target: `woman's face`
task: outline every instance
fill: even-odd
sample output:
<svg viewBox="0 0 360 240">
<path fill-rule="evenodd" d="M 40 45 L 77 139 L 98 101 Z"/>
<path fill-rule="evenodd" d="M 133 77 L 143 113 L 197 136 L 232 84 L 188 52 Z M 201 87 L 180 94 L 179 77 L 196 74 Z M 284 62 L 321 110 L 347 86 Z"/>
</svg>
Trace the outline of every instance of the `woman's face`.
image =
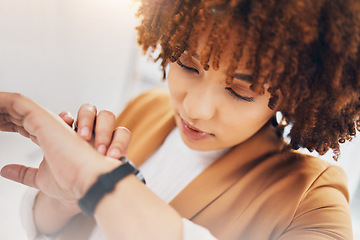
<svg viewBox="0 0 360 240">
<path fill-rule="evenodd" d="M 170 63 L 170 68 L 168 76 L 168 83 L 175 115 L 175 119 L 183 140 L 187 146 L 195 150 L 206 151 L 226 148 L 234 146 L 246 140 L 257 132 L 275 113 L 276 109 L 272 110 L 268 108 L 268 102 L 271 95 L 267 92 L 263 95 L 258 95 L 250 90 L 251 80 L 251 73 L 247 72 L 241 63 L 240 63 L 231 86 L 225 83 L 226 76 L 225 72 L 227 63 L 220 62 L 220 69 L 216 71 L 211 68 L 206 72 L 200 64 L 198 53 L 188 59 L 185 52 L 176 63 Z M 226 53 L 221 59 L 229 59 Z"/>
</svg>

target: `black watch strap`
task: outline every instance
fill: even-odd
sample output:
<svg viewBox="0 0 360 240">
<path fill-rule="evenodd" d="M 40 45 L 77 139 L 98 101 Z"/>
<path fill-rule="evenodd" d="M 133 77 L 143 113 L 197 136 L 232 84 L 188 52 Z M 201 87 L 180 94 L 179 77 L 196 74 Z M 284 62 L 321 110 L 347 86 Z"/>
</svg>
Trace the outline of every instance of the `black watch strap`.
<svg viewBox="0 0 360 240">
<path fill-rule="evenodd" d="M 130 174 L 135 174 L 138 178 L 139 170 L 128 161 L 121 159 L 124 163 L 112 171 L 108 173 L 100 175 L 97 180 L 90 188 L 86 193 L 78 202 L 79 207 L 86 216 L 91 217 L 93 216 L 96 207 L 101 198 L 107 193 L 112 191 L 115 187 L 116 183 Z"/>
</svg>

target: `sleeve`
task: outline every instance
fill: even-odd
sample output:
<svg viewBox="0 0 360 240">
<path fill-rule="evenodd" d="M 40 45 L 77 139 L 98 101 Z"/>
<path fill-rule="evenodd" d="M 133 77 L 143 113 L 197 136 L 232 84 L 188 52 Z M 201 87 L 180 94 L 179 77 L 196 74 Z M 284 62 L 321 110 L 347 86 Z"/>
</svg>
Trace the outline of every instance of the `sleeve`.
<svg viewBox="0 0 360 240">
<path fill-rule="evenodd" d="M 22 199 L 20 207 L 20 216 L 22 225 L 26 233 L 29 240 L 54 240 L 56 239 L 55 235 L 54 237 L 50 237 L 42 234 L 39 234 L 35 225 L 33 215 L 33 208 L 35 201 L 37 195 L 39 191 L 36 189 L 32 188 L 25 192 L 25 193 Z"/>
<path fill-rule="evenodd" d="M 297 240 L 303 239 L 314 240 L 327 239 L 346 240 L 353 239 L 352 234 L 352 228 L 351 217 L 348 203 L 349 199 L 346 181 L 346 176 L 344 172 L 340 167 L 334 166 L 330 166 L 320 174 L 312 184 L 301 200 L 292 222 L 284 233 L 277 239 L 282 240 Z"/>
<path fill-rule="evenodd" d="M 184 217 L 183 219 L 183 233 L 184 237 L 183 240 L 216 240 L 216 239 L 209 231 L 209 230 L 186 219 Z"/>
</svg>

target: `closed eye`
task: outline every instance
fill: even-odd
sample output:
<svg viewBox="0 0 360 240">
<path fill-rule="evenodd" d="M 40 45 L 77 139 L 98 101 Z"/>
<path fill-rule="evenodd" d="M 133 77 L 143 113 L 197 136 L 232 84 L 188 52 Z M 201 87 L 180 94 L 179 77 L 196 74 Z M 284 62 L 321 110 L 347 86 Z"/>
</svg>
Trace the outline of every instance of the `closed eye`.
<svg viewBox="0 0 360 240">
<path fill-rule="evenodd" d="M 196 69 L 185 65 L 179 60 L 178 59 L 176 63 L 182 68 L 187 69 L 185 70 L 196 72 L 198 75 L 199 73 L 200 72 Z"/>
<path fill-rule="evenodd" d="M 253 97 L 247 97 L 240 95 L 233 90 L 232 88 L 228 87 L 224 88 L 229 91 L 232 96 L 238 99 L 244 100 L 248 102 L 253 102 L 255 101 Z"/>
</svg>

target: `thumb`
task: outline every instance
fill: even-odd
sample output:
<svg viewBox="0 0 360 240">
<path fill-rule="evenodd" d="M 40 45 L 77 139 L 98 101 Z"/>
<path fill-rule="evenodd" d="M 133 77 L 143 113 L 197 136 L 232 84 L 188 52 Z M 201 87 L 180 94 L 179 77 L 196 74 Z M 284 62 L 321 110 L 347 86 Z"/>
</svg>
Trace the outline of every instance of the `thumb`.
<svg viewBox="0 0 360 240">
<path fill-rule="evenodd" d="M 35 179 L 38 169 L 15 164 L 5 165 L 1 170 L 0 175 L 3 177 L 13 181 L 18 182 L 25 185 L 30 187 L 37 188 L 35 183 Z"/>
</svg>

